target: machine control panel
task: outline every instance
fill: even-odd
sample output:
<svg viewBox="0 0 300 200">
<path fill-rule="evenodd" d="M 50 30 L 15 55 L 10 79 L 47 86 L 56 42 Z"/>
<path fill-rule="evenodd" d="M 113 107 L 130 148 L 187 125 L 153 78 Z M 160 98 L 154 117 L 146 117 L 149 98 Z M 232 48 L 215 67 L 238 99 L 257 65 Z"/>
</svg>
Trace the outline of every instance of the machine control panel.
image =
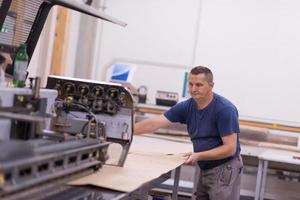
<svg viewBox="0 0 300 200">
<path fill-rule="evenodd" d="M 47 87 L 49 89 L 56 89 L 58 94 L 56 101 L 56 108 L 60 107 L 56 111 L 56 117 L 52 120 L 51 129 L 57 132 L 61 132 L 74 134 L 78 132 L 88 133 L 90 129 L 91 134 L 85 134 L 93 137 L 92 133 L 96 133 L 96 129 L 98 130 L 97 135 L 104 136 L 105 141 L 119 143 L 122 147 L 122 151 L 118 165 L 121 166 L 124 164 L 133 136 L 133 123 L 134 107 L 133 98 L 128 89 L 120 84 L 81 79 L 56 76 L 48 76 Z M 89 119 L 89 123 L 85 122 Z"/>
<path fill-rule="evenodd" d="M 105 113 L 113 115 L 117 113 L 120 108 L 133 108 L 133 100 L 131 94 L 124 87 L 119 84 L 113 83 L 106 83 L 88 80 L 71 78 L 62 77 L 56 76 L 49 76 L 48 79 L 46 88 L 51 89 L 56 89 L 58 92 L 58 100 L 68 101 L 73 103 L 82 105 L 91 111 L 96 114 L 101 113 Z M 80 108 L 72 108 L 71 111 L 80 111 Z"/>
</svg>

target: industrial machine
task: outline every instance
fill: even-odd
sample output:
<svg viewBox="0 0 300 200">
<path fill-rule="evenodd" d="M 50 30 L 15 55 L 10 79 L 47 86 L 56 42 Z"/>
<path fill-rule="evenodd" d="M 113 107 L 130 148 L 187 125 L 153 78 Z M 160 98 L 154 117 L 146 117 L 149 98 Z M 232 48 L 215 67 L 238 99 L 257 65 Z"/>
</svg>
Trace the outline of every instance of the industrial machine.
<svg viewBox="0 0 300 200">
<path fill-rule="evenodd" d="M 124 87 L 120 84 L 116 83 L 107 83 L 96 81 L 55 76 L 49 76 L 46 88 L 58 90 L 58 96 L 55 105 L 57 116 L 53 118 L 51 125 L 52 130 L 60 132 L 67 132 L 73 134 L 77 134 L 79 129 L 88 136 L 92 131 L 92 137 L 101 137 L 103 140 L 111 142 L 118 143 L 122 146 L 122 152 L 119 160 L 118 165 L 123 166 L 131 143 L 133 130 L 133 114 L 134 102 L 131 93 Z M 73 117 L 69 117 L 71 114 Z"/>
<path fill-rule="evenodd" d="M 99 82 L 95 81 L 54 76 L 49 76 L 46 89 L 40 89 L 40 81 L 38 77 L 31 80 L 30 88 L 0 88 L 0 152 L 0 199 L 39 199 L 48 198 L 53 199 L 50 195 L 58 195 L 62 191 L 65 199 L 102 199 L 105 195 L 98 191 L 91 193 L 81 188 L 79 193 L 64 185 L 69 181 L 100 169 L 108 158 L 107 149 L 111 143 L 119 143 L 123 148 L 117 165 L 123 166 L 132 140 L 133 126 L 133 98 L 129 91 L 120 84 Z M 27 43 L 29 59 L 31 57 L 48 14 L 53 5 L 60 5 L 120 25 L 124 26 L 124 23 L 78 1 L 58 0 L 0 0 L 0 52 L 8 52 L 13 58 L 20 43 Z"/>
</svg>

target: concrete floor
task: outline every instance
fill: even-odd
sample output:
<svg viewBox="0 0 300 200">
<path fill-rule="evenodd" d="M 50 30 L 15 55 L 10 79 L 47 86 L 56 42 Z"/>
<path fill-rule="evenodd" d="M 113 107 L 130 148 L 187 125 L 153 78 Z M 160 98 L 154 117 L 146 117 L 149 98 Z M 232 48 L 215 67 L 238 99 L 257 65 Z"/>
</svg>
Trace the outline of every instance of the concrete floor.
<svg viewBox="0 0 300 200">
<path fill-rule="evenodd" d="M 254 198 L 252 197 L 247 197 L 241 196 L 240 200 L 254 200 Z M 178 199 L 179 200 L 191 200 L 191 198 L 183 197 L 180 196 Z"/>
</svg>

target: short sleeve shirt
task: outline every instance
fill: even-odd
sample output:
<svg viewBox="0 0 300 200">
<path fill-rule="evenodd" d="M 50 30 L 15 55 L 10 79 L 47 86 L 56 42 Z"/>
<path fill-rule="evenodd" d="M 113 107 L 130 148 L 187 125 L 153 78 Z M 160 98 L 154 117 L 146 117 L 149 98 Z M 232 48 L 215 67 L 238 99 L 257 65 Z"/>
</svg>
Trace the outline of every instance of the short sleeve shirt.
<svg viewBox="0 0 300 200">
<path fill-rule="evenodd" d="M 217 147 L 223 144 L 222 137 L 227 136 L 233 133 L 237 133 L 237 146 L 235 155 L 231 157 L 223 159 L 217 160 L 201 161 L 197 161 L 201 169 L 209 169 L 220 165 L 238 156 L 240 152 L 239 134 L 240 130 L 239 128 L 238 113 L 237 109 L 230 101 L 223 97 L 215 93 L 214 94 L 213 99 L 206 107 L 202 109 L 198 109 L 197 104 L 195 100 L 191 98 L 185 101 L 179 103 L 174 106 L 163 114 L 169 121 L 182 123 L 187 125 L 187 130 L 193 144 L 194 152 L 200 152 L 209 150 Z"/>
</svg>

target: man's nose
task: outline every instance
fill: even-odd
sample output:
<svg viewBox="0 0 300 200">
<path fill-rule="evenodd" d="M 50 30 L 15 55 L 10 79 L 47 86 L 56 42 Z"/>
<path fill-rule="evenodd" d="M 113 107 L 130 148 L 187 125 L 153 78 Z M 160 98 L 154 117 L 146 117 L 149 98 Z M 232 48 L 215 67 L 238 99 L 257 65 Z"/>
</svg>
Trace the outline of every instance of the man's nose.
<svg viewBox="0 0 300 200">
<path fill-rule="evenodd" d="M 197 89 L 197 87 L 195 86 L 191 86 L 191 91 L 196 91 Z"/>
</svg>

